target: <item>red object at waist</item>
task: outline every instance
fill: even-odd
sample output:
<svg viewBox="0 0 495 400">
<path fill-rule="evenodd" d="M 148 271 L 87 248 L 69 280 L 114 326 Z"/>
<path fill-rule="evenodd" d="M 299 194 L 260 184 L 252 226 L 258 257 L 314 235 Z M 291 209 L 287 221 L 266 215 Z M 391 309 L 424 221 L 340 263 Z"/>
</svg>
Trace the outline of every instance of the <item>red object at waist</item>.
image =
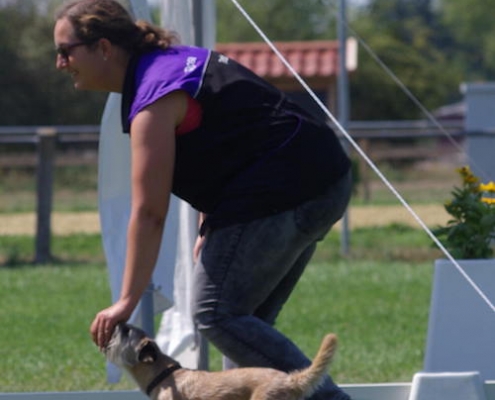
<svg viewBox="0 0 495 400">
<path fill-rule="evenodd" d="M 200 126 L 202 118 L 202 109 L 200 103 L 192 97 L 188 95 L 187 98 L 187 109 L 186 114 L 183 120 L 176 129 L 176 135 L 180 135 L 185 134 L 192 131 Z"/>
</svg>

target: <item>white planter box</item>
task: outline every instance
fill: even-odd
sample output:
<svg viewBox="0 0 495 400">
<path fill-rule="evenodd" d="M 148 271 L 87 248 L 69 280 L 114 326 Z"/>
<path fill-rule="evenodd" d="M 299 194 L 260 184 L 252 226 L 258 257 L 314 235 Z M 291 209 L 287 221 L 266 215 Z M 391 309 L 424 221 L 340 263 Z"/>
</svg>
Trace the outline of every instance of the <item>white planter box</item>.
<svg viewBox="0 0 495 400">
<path fill-rule="evenodd" d="M 481 297 L 452 263 L 446 259 L 438 259 L 435 264 L 425 357 L 424 370 L 428 372 L 451 372 L 478 371 L 483 380 L 495 380 L 495 313 Z M 493 304 L 495 300 L 495 258 L 485 260 L 458 260 L 459 264 Z"/>
</svg>

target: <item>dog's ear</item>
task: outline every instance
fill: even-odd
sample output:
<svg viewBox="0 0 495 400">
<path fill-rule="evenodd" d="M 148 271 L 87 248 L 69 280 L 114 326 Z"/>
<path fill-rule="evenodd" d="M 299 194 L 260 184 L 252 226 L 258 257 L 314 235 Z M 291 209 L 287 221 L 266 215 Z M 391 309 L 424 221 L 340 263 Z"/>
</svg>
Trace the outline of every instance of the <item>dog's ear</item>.
<svg viewBox="0 0 495 400">
<path fill-rule="evenodd" d="M 140 362 L 147 363 L 152 363 L 156 361 L 158 357 L 159 351 L 158 347 L 155 342 L 150 340 L 146 340 L 141 347 L 138 354 L 138 359 Z"/>
</svg>

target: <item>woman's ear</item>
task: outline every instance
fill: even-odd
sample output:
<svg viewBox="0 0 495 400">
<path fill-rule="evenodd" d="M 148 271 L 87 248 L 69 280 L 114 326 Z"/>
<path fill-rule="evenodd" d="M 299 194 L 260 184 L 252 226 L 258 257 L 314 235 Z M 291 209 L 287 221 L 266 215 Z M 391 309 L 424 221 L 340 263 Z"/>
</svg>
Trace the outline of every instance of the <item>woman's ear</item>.
<svg viewBox="0 0 495 400">
<path fill-rule="evenodd" d="M 105 38 L 101 38 L 98 42 L 98 47 L 101 52 L 102 56 L 105 61 L 109 59 L 112 55 L 113 51 L 113 45 L 109 40 Z"/>
<path fill-rule="evenodd" d="M 139 350 L 138 357 L 138 361 L 145 363 L 151 363 L 155 362 L 158 357 L 159 350 L 157 346 L 154 341 L 148 340 L 142 345 L 142 346 Z"/>
</svg>

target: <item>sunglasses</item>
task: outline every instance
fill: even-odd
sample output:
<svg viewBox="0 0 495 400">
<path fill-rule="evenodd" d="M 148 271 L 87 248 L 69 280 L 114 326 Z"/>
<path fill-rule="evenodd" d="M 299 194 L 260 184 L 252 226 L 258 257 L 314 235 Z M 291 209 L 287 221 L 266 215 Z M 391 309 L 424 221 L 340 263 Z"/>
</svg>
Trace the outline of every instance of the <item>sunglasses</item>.
<svg viewBox="0 0 495 400">
<path fill-rule="evenodd" d="M 73 42 L 75 43 L 65 44 L 60 46 L 56 48 L 56 53 L 61 57 L 64 62 L 68 62 L 68 59 L 71 54 L 72 50 L 77 47 L 85 45 L 89 45 L 88 44 L 87 42 Z"/>
</svg>

